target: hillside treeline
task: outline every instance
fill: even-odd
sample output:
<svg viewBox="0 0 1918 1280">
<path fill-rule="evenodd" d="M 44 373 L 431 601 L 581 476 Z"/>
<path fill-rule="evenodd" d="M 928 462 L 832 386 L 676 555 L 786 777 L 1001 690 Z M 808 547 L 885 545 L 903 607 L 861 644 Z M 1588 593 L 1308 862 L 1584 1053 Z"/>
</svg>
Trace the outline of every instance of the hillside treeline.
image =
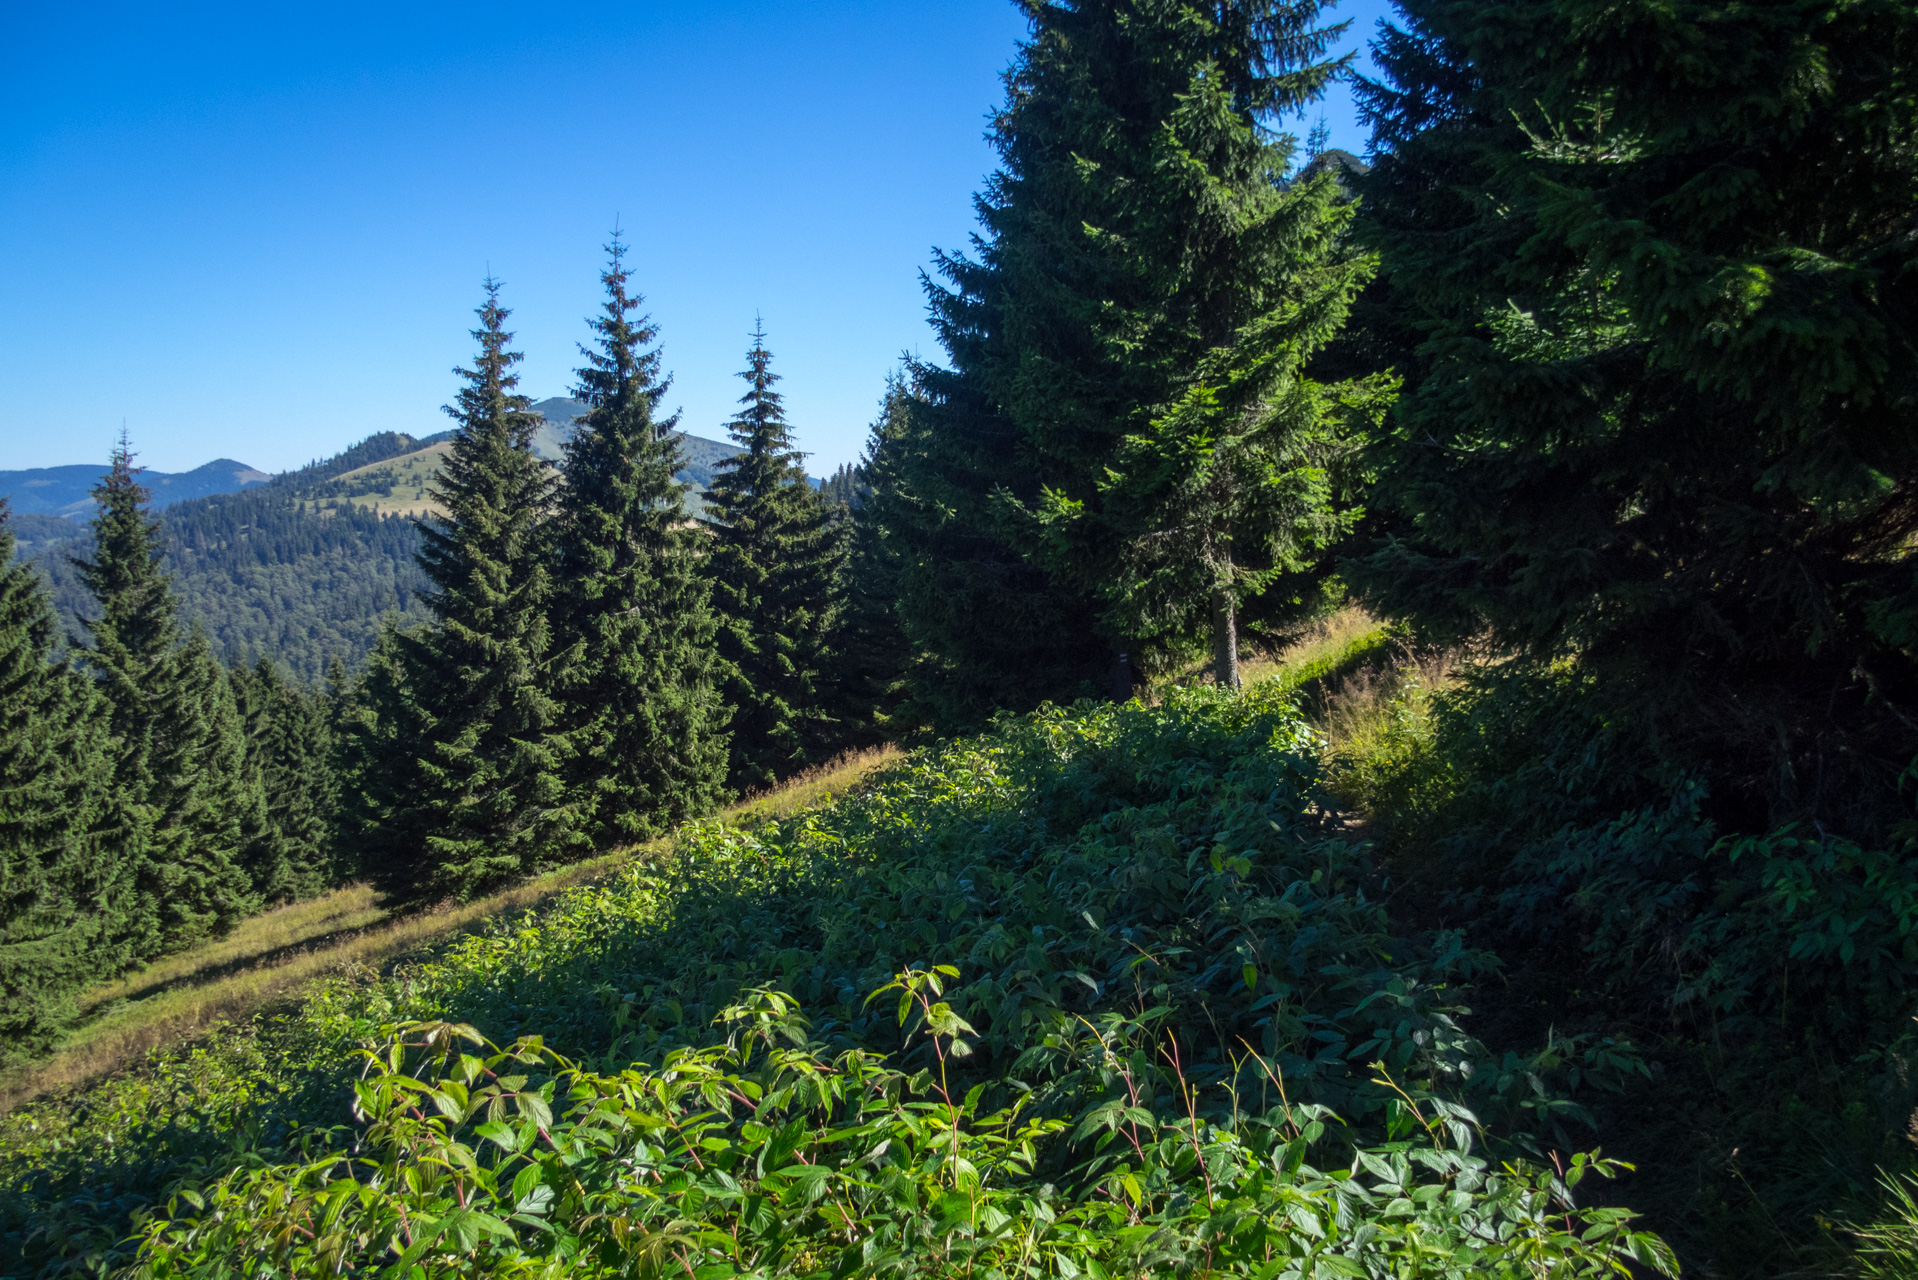
<svg viewBox="0 0 1918 1280">
<path fill-rule="evenodd" d="M 946 361 L 908 361 L 888 385 L 865 458 L 820 500 L 799 470 L 763 334 L 754 335 L 730 459 L 696 521 L 675 479 L 674 422 L 654 416 L 667 377 L 615 240 L 578 394 L 589 406 L 556 474 L 534 456 L 498 287 L 490 284 L 420 555 L 425 621 L 386 626 L 368 662 L 323 697 L 220 669 L 172 629 L 132 476 L 107 481 L 88 580 L 99 615 L 69 666 L 50 662 L 45 605 L 16 573 L 7 696 L 7 809 L 4 979 L 15 1029 L 52 1026 L 72 984 L 349 867 L 407 898 L 461 895 L 654 834 L 865 740 L 971 731 L 1048 702 L 1128 698 L 1142 681 L 1198 670 L 1235 689 L 1242 643 L 1275 639 L 1350 598 L 1468 661 L 1451 687 L 1423 691 L 1336 784 L 1365 814 L 1394 910 L 1504 957 L 1507 981 L 1483 986 L 1487 1039 L 1577 1043 L 1614 1095 L 1584 1099 L 1599 1128 L 1649 1165 L 1642 1181 L 1684 1253 L 1725 1274 L 1807 1267 L 1836 1247 L 1832 1214 L 1876 1211 L 1879 1178 L 1909 1170 L 1918 948 L 1918 576 L 1918 379 L 1915 102 L 1903 85 L 1918 20 L 1910 5 L 1699 4 L 1679 12 L 1543 0 L 1491 7 L 1405 0 L 1374 46 L 1382 76 L 1355 85 L 1374 143 L 1370 166 L 1310 154 L 1282 129 L 1349 72 L 1312 2 L 1038 1 L 990 133 L 998 154 L 971 251 L 940 255 L 927 295 Z M 298 781 L 328 836 L 245 843 L 247 796 L 270 794 L 245 699 L 285 705 L 289 758 L 328 760 Z"/>
<path fill-rule="evenodd" d="M 540 417 L 516 391 L 504 309 L 490 292 L 447 460 L 429 495 L 447 514 L 416 526 L 345 505 L 315 520 L 300 495 L 329 478 L 319 465 L 261 492 L 204 501 L 180 518 L 155 518 L 124 444 L 100 486 L 85 555 L 16 561 L 6 545 L 4 655 L 8 665 L 6 909 L 0 915 L 0 1021 L 14 1056 L 37 1054 L 68 1019 L 81 986 L 222 934 L 250 913 L 367 877 L 398 902 L 474 895 L 546 867 L 645 839 L 878 736 L 887 676 L 871 671 L 872 599 L 848 593 L 856 552 L 845 507 L 820 498 L 793 447 L 763 334 L 754 337 L 734 439 L 744 452 L 719 462 L 702 521 L 689 517 L 677 421 L 652 417 L 664 381 L 650 322 L 637 316 L 617 241 L 605 279 L 609 299 L 579 392 L 589 405 L 555 469 L 531 451 Z M 370 602 L 355 621 L 373 631 L 372 653 L 351 673 L 335 652 L 325 684 L 289 678 L 279 653 L 310 661 L 325 632 L 282 647 L 256 641 L 254 660 L 223 665 L 207 635 L 222 632 L 200 557 L 251 558 L 261 577 L 234 580 L 233 606 L 289 628 L 312 623 L 297 601 L 278 602 L 267 587 L 291 545 L 360 578 L 322 597 Z M 380 576 L 416 538 L 418 622 L 385 605 L 396 585 Z M 360 447 L 376 461 L 412 442 L 397 436 Z M 170 567 L 198 583 L 190 614 Z M 56 604 L 79 621 L 63 635 Z"/>
<path fill-rule="evenodd" d="M 320 513 L 316 498 L 338 474 L 413 451 L 423 443 L 404 433 L 382 432 L 323 462 L 318 462 L 248 490 L 174 503 L 165 510 L 161 531 L 171 588 L 183 626 L 203 633 L 213 652 L 226 663 L 251 665 L 266 656 L 297 683 L 319 683 L 334 660 L 356 669 L 376 644 L 385 615 L 395 612 L 404 623 L 420 623 L 428 616 L 419 598 L 424 586 L 413 559 L 418 537 L 413 523 L 349 502 L 332 502 Z M 73 561 L 88 556 L 88 530 L 66 519 L 14 517 L 23 555 L 47 578 L 63 632 L 76 631 L 94 601 Z"/>
</svg>

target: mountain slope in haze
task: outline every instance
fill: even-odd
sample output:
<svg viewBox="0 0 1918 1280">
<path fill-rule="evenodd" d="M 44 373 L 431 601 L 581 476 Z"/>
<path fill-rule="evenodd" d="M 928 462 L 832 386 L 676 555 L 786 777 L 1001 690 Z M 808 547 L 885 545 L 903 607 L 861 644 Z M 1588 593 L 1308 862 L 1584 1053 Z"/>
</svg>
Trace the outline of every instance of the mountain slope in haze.
<svg viewBox="0 0 1918 1280">
<path fill-rule="evenodd" d="M 111 468 L 103 464 L 81 464 L 65 466 L 0 472 L 0 498 L 7 498 L 14 513 L 89 517 L 93 506 L 89 491 Z M 161 510 L 178 503 L 215 494 L 236 492 L 267 483 L 273 476 L 232 459 L 218 459 L 188 472 L 172 474 L 153 471 L 142 472 L 142 482 L 152 491 L 154 506 Z"/>
<path fill-rule="evenodd" d="M 319 680 L 335 657 L 352 669 L 371 651 L 386 617 L 406 626 L 428 617 L 422 596 L 427 586 L 414 558 L 419 541 L 414 518 L 433 510 L 425 495 L 447 450 L 448 432 L 425 437 L 382 431 L 335 456 L 235 491 L 180 499 L 165 477 L 143 474 L 165 507 L 161 526 L 183 625 L 199 628 L 228 663 L 269 655 L 300 679 Z M 92 604 L 70 560 L 91 550 L 90 503 L 82 486 L 75 519 L 16 507 L 13 523 L 19 555 L 33 560 L 48 580 L 66 630 L 76 635 Z M 716 441 L 685 437 L 688 462 L 679 477 L 697 487 L 688 502 L 696 508 L 718 460 L 737 451 Z M 547 417 L 538 442 L 541 455 L 556 460 L 584 403 L 555 397 L 540 404 Z M 90 484 L 105 468 L 65 468 Z"/>
<path fill-rule="evenodd" d="M 336 656 L 352 669 L 369 653 L 387 616 L 406 626 L 428 617 L 422 596 L 427 586 L 414 558 L 419 540 L 414 518 L 434 511 L 426 494 L 447 451 L 451 431 L 425 437 L 381 431 L 331 458 L 273 477 L 224 459 L 178 477 L 146 471 L 141 478 L 154 492 L 183 625 L 201 629 L 229 663 L 269 655 L 302 679 L 318 680 Z M 33 561 L 49 581 L 65 628 L 76 636 L 92 604 L 70 560 L 91 550 L 89 486 L 107 469 L 101 465 L 0 473 L 0 494 L 16 483 L 13 523 L 18 555 Z M 677 476 L 694 487 L 687 505 L 697 515 L 720 460 L 739 452 L 734 445 L 682 434 L 686 463 Z M 556 396 L 535 405 L 545 418 L 534 443 L 539 455 L 556 463 L 585 403 Z"/>
<path fill-rule="evenodd" d="M 590 408 L 584 401 L 563 397 L 554 397 L 536 403 L 531 407 L 547 420 L 534 436 L 534 450 L 542 458 L 557 463 L 562 458 L 561 445 L 574 431 L 574 420 Z M 720 460 L 738 454 L 741 450 L 735 445 L 683 433 L 679 436 L 686 465 L 677 473 L 677 478 L 694 486 L 697 494 L 702 495 L 710 487 L 716 475 L 715 467 Z"/>
</svg>

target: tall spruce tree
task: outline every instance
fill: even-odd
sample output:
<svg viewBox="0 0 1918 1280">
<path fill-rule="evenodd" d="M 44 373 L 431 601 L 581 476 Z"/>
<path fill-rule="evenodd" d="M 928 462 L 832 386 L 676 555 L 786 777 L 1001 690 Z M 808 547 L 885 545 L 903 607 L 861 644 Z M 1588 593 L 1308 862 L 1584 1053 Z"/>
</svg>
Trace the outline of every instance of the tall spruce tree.
<svg viewBox="0 0 1918 1280">
<path fill-rule="evenodd" d="M 828 645 L 839 612 L 846 544 L 843 527 L 806 480 L 802 455 L 794 449 L 761 326 L 756 327 L 743 378 L 750 387 L 727 431 L 743 452 L 720 461 L 707 500 L 716 542 L 711 564 L 717 604 L 726 619 L 719 648 L 733 668 L 725 692 L 735 711 L 730 779 L 737 789 L 764 787 L 818 759 L 838 740 L 826 694 L 830 660 Z"/>
<path fill-rule="evenodd" d="M 850 543 L 842 605 L 831 642 L 830 687 L 834 718 L 845 746 L 866 745 L 909 734 L 921 726 L 902 714 L 912 649 L 900 622 L 898 610 L 900 559 L 885 518 L 896 487 L 892 477 L 895 442 L 910 430 L 909 416 L 918 404 L 904 371 L 890 376 L 860 465 L 836 472 L 846 509 L 841 519 L 848 522 Z"/>
<path fill-rule="evenodd" d="M 1801 817 L 1862 831 L 1898 818 L 1895 781 L 1918 749 L 1918 576 L 1910 550 L 1918 533 L 1918 248 L 1907 230 L 1918 189 L 1918 102 L 1905 89 L 1918 23 L 1908 6 L 1696 3 L 1676 12 L 1543 0 L 1487 8 L 1404 0 L 1404 23 L 1379 45 L 1386 78 L 1366 92 L 1380 162 L 1360 188 L 1387 279 L 1425 338 L 1404 360 L 1408 386 L 1391 437 L 1376 451 L 1377 499 L 1401 532 L 1370 561 L 1370 589 L 1432 634 L 1480 633 L 1540 664 L 1574 656 L 1662 752 L 1710 779 L 1718 818 L 1739 828 Z"/>
<path fill-rule="evenodd" d="M 230 689 L 203 642 L 182 644 L 167 576 L 162 569 L 163 543 L 124 437 L 112 455 L 110 472 L 94 487 L 93 558 L 74 561 L 97 606 L 98 616 L 82 620 L 87 636 L 81 655 L 111 707 L 117 827 L 133 872 L 132 907 L 119 922 L 130 956 L 141 960 L 191 945 L 228 929 L 257 905 L 239 861 L 244 797 Z"/>
<path fill-rule="evenodd" d="M 587 844 L 575 797 L 566 784 L 573 750 L 554 691 L 567 683 L 570 652 L 555 645 L 548 613 L 552 591 L 546 528 L 556 476 L 531 450 L 538 422 L 511 369 L 522 357 L 512 350 L 497 282 L 489 278 L 474 335 L 480 350 L 449 413 L 459 425 L 431 495 L 445 514 L 421 521 L 420 563 L 433 588 L 426 598 L 435 620 L 407 632 L 389 630 L 369 665 L 366 710 L 354 741 L 367 756 L 356 768 L 355 832 L 370 872 L 390 890 L 404 894 L 439 893 L 465 897 L 579 853 Z"/>
<path fill-rule="evenodd" d="M 120 917 L 129 909 L 130 876 L 111 828 L 112 757 L 106 706 L 89 682 L 52 658 L 56 625 L 41 580 L 31 567 L 14 559 L 15 542 L 4 501 L 0 501 L 0 1061 L 41 1052 L 72 1012 L 71 998 L 88 980 L 111 972 L 126 961 Z"/>
<path fill-rule="evenodd" d="M 598 848 L 646 839 L 723 804 L 729 754 L 728 713 L 719 689 L 722 670 L 715 646 L 718 625 L 703 564 L 708 540 L 685 514 L 676 418 L 653 416 L 670 380 L 662 376 L 656 326 L 639 312 L 644 299 L 628 291 L 624 244 L 616 233 L 610 245 L 602 313 L 588 322 L 596 334 L 574 393 L 590 406 L 565 444 L 556 551 L 559 585 L 554 611 L 559 637 L 580 655 L 564 694 L 568 724 L 578 743 L 570 776 Z"/>
<path fill-rule="evenodd" d="M 1044 591 L 1044 608 L 999 608 L 972 623 L 983 630 L 1013 620 L 1000 646 L 1059 614 L 1050 684 L 1090 683 L 1120 649 L 1147 658 L 1181 653 L 1202 636 L 1212 639 L 1222 680 L 1236 682 L 1236 618 L 1240 603 L 1325 544 L 1342 526 L 1325 477 L 1338 419 L 1299 374 L 1305 358 L 1337 328 L 1367 269 L 1342 243 L 1349 212 L 1332 173 L 1286 187 L 1291 139 L 1269 132 L 1274 118 L 1317 97 L 1342 65 L 1321 56 L 1341 27 L 1317 27 L 1322 3 L 1257 0 L 1087 0 L 1027 5 L 1033 31 L 1011 73 L 992 137 L 1003 164 L 977 202 L 984 230 L 975 258 L 940 257 L 950 287 L 931 290 L 934 318 L 953 368 L 925 373 L 930 440 L 901 459 L 905 488 L 981 549 L 1000 547 L 995 557 L 959 551 L 984 585 L 960 606 Z M 994 641 L 982 636 L 958 648 L 924 624 L 928 604 L 909 599 L 909 613 L 936 655 L 961 668 Z M 1013 556 L 1039 571 L 1042 584 L 1010 570 Z"/>
</svg>

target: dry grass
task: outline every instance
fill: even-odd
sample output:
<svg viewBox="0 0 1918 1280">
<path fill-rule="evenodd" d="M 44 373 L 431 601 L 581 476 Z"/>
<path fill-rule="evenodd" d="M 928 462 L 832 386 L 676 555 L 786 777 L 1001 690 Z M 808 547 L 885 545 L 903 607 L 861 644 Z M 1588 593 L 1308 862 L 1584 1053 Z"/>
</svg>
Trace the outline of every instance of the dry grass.
<svg viewBox="0 0 1918 1280">
<path fill-rule="evenodd" d="M 775 789 L 749 796 L 727 812 L 728 820 L 776 818 L 823 805 L 846 792 L 872 772 L 904 759 L 906 753 L 893 743 L 847 752 L 831 761 L 799 774 Z"/>
<path fill-rule="evenodd" d="M 247 919 L 225 938 L 183 954 L 167 957 L 137 972 L 82 993 L 77 1002 L 83 1016 L 120 1000 L 141 1000 L 181 983 L 201 981 L 238 968 L 255 968 L 325 938 L 360 930 L 384 921 L 390 915 L 371 886 L 355 883 L 313 900 L 296 903 Z"/>
<path fill-rule="evenodd" d="M 0 1115 L 33 1098 L 102 1078 L 160 1046 L 291 997 L 314 980 L 351 968 L 383 966 L 496 916 L 523 911 L 564 890 L 614 874 L 635 858 L 666 854 L 669 838 L 560 869 L 484 899 L 391 918 L 370 889 L 357 885 L 248 920 L 225 939 L 163 961 L 125 979 L 86 992 L 80 1003 L 95 1016 L 67 1035 L 46 1062 L 0 1074 Z M 844 794 L 871 772 L 905 757 L 899 748 L 890 745 L 852 753 L 795 778 L 778 789 L 744 800 L 721 815 L 727 823 L 787 815 Z"/>
<path fill-rule="evenodd" d="M 1334 683 L 1313 719 L 1327 740 L 1327 752 L 1333 756 L 1361 754 L 1398 728 L 1397 721 L 1405 716 L 1421 716 L 1431 695 L 1456 685 L 1460 659 L 1454 651 L 1401 651 L 1391 665 L 1362 668 Z"/>
<path fill-rule="evenodd" d="M 1358 605 L 1348 605 L 1316 624 L 1302 635 L 1280 649 L 1256 654 L 1241 662 L 1241 680 L 1248 685 L 1278 677 L 1298 677 L 1339 658 L 1360 641 L 1383 630 L 1386 623 Z"/>
</svg>

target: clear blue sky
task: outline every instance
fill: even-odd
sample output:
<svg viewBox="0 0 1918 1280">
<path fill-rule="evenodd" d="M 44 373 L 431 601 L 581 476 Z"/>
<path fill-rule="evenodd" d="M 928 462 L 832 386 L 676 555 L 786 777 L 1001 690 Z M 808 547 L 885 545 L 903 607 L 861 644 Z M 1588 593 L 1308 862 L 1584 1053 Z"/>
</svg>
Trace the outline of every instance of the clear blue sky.
<svg viewBox="0 0 1918 1280">
<path fill-rule="evenodd" d="M 792 417 L 816 475 L 857 457 L 886 375 L 903 349 L 936 356 L 917 275 L 934 247 L 961 248 L 972 225 L 971 195 L 993 163 L 982 131 L 1024 23 L 1008 0 L 840 0 L 834 3 L 417 5 L 349 2 L 323 5 L 6 5 L 0 23 L 0 470 L 102 460 L 124 418 L 145 466 L 176 472 L 224 455 L 273 471 L 333 453 L 376 430 L 440 431 L 485 273 L 501 277 L 523 352 L 523 389 L 537 397 L 566 392 L 597 294 L 601 247 L 616 216 L 633 246 L 631 263 L 661 332 L 686 430 L 717 437 L 737 395 L 748 331 L 763 314 Z M 1325 104 L 1335 144 L 1364 150 L 1343 92 Z M 1355 45 L 1385 8 L 1385 0 L 1345 0 Z"/>
</svg>

